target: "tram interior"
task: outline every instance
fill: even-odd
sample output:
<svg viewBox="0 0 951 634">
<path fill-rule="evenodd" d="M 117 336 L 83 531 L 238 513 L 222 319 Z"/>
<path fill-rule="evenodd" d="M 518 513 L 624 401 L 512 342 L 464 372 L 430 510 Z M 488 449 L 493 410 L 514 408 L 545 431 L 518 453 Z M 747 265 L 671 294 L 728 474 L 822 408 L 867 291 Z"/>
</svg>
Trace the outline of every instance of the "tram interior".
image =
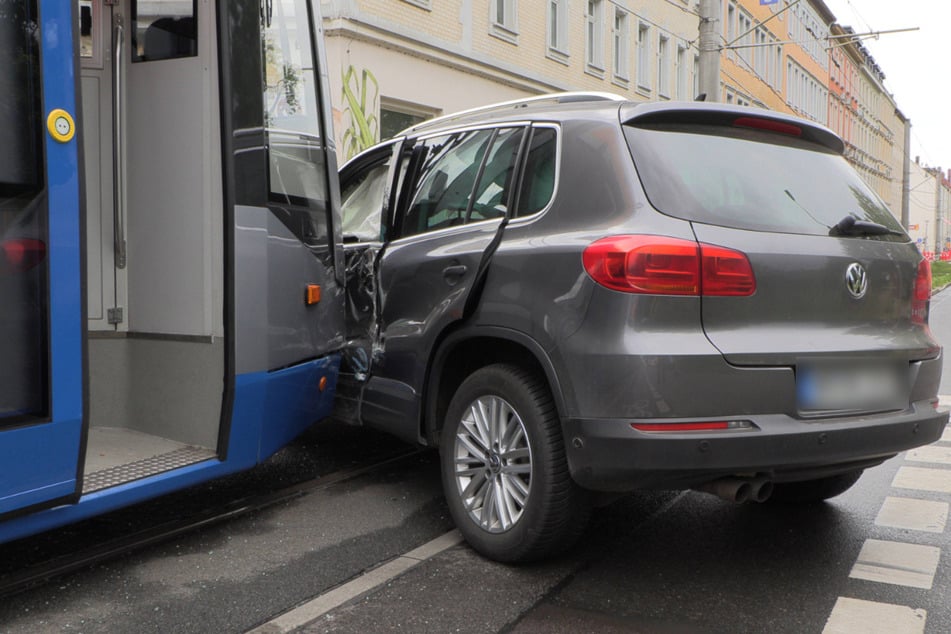
<svg viewBox="0 0 951 634">
<path fill-rule="evenodd" d="M 110 6 L 99 0 L 80 1 L 82 122 L 86 201 L 89 434 L 85 461 L 84 493 L 216 456 L 224 383 L 223 276 L 223 229 L 217 80 L 212 3 L 149 3 L 126 0 Z"/>
</svg>

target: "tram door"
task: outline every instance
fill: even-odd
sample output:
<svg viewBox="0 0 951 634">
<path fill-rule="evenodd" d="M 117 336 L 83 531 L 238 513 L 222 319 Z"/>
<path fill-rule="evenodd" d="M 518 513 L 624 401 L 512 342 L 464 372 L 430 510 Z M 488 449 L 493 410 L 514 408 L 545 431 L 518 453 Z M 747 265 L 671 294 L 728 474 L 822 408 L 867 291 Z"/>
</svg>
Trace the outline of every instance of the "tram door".
<svg viewBox="0 0 951 634">
<path fill-rule="evenodd" d="M 99 483 L 115 482 L 110 472 L 136 461 L 145 467 L 138 477 L 175 465 L 209 459 L 217 454 L 225 379 L 224 302 L 224 238 L 215 3 L 192 0 L 78 0 L 78 10 L 86 216 L 86 302 L 89 393 L 89 429 L 84 492 L 96 491 Z"/>
<path fill-rule="evenodd" d="M 0 139 L 0 466 L 0 516 L 72 500 L 78 492 L 83 425 L 82 342 L 80 284 L 80 211 L 78 167 L 77 105 L 74 85 L 71 4 L 45 1 L 40 12 L 38 0 L 12 0 L 2 3 L 0 29 Z"/>
</svg>

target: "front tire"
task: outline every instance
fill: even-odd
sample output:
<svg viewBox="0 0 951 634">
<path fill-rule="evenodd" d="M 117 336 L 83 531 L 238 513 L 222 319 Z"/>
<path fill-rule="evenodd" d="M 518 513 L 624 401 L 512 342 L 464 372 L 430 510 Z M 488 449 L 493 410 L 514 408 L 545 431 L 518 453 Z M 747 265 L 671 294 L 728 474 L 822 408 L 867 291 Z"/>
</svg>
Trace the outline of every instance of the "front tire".
<svg viewBox="0 0 951 634">
<path fill-rule="evenodd" d="M 587 523 L 589 508 L 585 494 L 570 478 L 560 424 L 547 384 L 535 374 L 513 365 L 496 364 L 479 369 L 463 381 L 450 402 L 441 436 L 440 450 L 443 486 L 449 509 L 458 528 L 471 546 L 486 557 L 500 562 L 523 562 L 542 558 L 568 547 L 579 538 Z"/>
<path fill-rule="evenodd" d="M 819 502 L 837 496 L 852 487 L 861 477 L 863 469 L 852 471 L 828 477 L 798 482 L 776 483 L 769 501 L 784 503 L 804 504 Z"/>
</svg>

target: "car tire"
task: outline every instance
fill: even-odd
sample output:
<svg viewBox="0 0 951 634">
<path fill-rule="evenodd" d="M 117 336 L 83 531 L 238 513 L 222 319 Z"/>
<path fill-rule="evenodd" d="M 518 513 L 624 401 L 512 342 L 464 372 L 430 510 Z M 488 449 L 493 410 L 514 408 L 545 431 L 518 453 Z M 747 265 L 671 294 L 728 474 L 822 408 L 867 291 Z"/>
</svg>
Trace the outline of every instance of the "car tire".
<svg viewBox="0 0 951 634">
<path fill-rule="evenodd" d="M 498 364 L 481 368 L 464 380 L 451 400 L 441 434 L 440 450 L 443 486 L 450 512 L 462 535 L 475 550 L 494 561 L 513 563 L 541 559 L 566 549 L 578 539 L 586 526 L 590 511 L 587 494 L 570 478 L 560 424 L 547 383 L 533 373 L 514 365 Z"/>
<path fill-rule="evenodd" d="M 776 483 L 769 501 L 784 503 L 798 503 L 798 504 L 819 502 L 837 496 L 852 487 L 861 477 L 863 471 L 861 469 L 828 477 L 798 482 Z"/>
</svg>

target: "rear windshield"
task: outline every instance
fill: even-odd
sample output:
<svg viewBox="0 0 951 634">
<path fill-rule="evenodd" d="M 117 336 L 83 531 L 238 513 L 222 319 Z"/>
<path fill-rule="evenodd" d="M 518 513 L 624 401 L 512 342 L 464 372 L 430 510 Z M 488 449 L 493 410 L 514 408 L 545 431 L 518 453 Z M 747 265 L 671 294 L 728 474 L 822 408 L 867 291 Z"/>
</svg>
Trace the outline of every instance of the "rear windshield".
<svg viewBox="0 0 951 634">
<path fill-rule="evenodd" d="M 640 177 L 651 204 L 661 212 L 687 220 L 741 229 L 800 234 L 827 235 L 831 227 L 850 214 L 858 220 L 874 222 L 900 232 L 901 226 L 885 205 L 865 184 L 841 155 L 817 145 L 775 133 L 716 126 L 663 124 L 659 125 L 625 126 L 625 132 Z M 904 241 L 908 238 L 904 234 L 875 236 L 875 239 Z"/>
</svg>

